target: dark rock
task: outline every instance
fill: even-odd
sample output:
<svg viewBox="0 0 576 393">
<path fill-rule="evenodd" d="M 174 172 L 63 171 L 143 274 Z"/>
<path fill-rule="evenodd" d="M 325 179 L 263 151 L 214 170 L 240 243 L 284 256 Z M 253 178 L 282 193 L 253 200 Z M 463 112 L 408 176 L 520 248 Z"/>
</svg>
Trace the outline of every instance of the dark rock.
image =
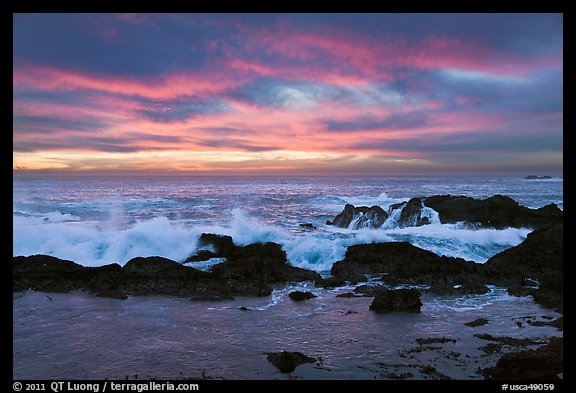
<svg viewBox="0 0 576 393">
<path fill-rule="evenodd" d="M 104 297 L 122 300 L 126 300 L 128 297 L 126 294 L 120 291 L 110 290 L 105 290 L 103 291 L 97 292 L 96 295 L 98 297 Z"/>
<path fill-rule="evenodd" d="M 481 200 L 463 196 L 442 195 L 423 198 L 423 203 L 438 212 L 441 223 L 451 223 L 464 222 L 490 228 L 503 229 L 507 227 L 523 227 L 536 228 L 543 225 L 561 223 L 563 219 L 563 213 L 555 204 L 539 209 L 530 209 L 520 205 L 515 201 L 507 196 L 497 195 Z"/>
<path fill-rule="evenodd" d="M 331 224 L 343 228 L 357 229 L 362 228 L 377 228 L 381 227 L 388 217 L 388 214 L 381 207 L 377 206 L 368 207 L 364 206 L 360 207 L 356 207 L 350 204 L 347 204 L 342 212 L 336 216 Z"/>
<path fill-rule="evenodd" d="M 544 226 L 530 233 L 525 241 L 494 256 L 487 261 L 484 266 L 491 281 L 497 285 L 507 285 L 509 293 L 521 295 L 531 294 L 537 302 L 547 307 L 563 311 L 563 224 Z M 534 277 L 541 284 L 536 288 L 532 285 Z"/>
<path fill-rule="evenodd" d="M 155 256 L 150 257 L 137 257 L 130 260 L 123 267 L 124 271 L 131 274 L 161 276 L 176 276 L 189 269 L 181 264 L 172 260 L 166 258 Z"/>
<path fill-rule="evenodd" d="M 268 242 L 270 243 L 257 243 L 242 247 L 236 247 L 233 253 L 229 256 L 225 262 L 216 265 L 211 268 L 211 272 L 217 276 L 229 282 L 234 286 L 237 282 L 269 286 L 274 283 L 312 281 L 316 281 L 321 280 L 321 276 L 315 272 L 292 266 L 287 262 L 286 255 L 279 244 Z"/>
<path fill-rule="evenodd" d="M 397 224 L 399 228 L 419 226 L 430 224 L 429 218 L 422 215 L 422 210 L 424 206 L 423 202 L 423 198 L 418 197 L 416 198 L 411 198 L 409 201 L 391 205 L 389 209 L 391 212 L 397 209 L 401 209 Z"/>
<path fill-rule="evenodd" d="M 199 247 L 205 247 L 210 246 L 214 248 L 214 253 L 219 257 L 226 257 L 230 255 L 236 248 L 234 244 L 231 236 L 202 233 L 199 239 L 198 243 Z"/>
<path fill-rule="evenodd" d="M 495 367 L 481 370 L 486 379 L 499 380 L 549 381 L 560 379 L 558 375 L 563 372 L 563 340 L 560 338 L 552 338 L 546 345 L 536 350 L 507 353 L 501 356 Z"/>
<path fill-rule="evenodd" d="M 316 359 L 305 355 L 299 352 L 291 352 L 283 351 L 281 352 L 269 352 L 265 353 L 267 356 L 267 360 L 271 363 L 283 373 L 290 373 L 295 370 L 295 368 L 302 364 L 307 363 L 314 363 Z"/>
<path fill-rule="evenodd" d="M 316 229 L 316 227 L 311 223 L 302 223 L 298 225 L 301 227 L 311 229 Z"/>
<path fill-rule="evenodd" d="M 450 380 L 451 378 L 437 371 L 435 367 L 428 365 L 422 367 L 421 372 L 423 374 L 431 376 L 433 379 L 438 380 Z"/>
<path fill-rule="evenodd" d="M 462 287 L 457 288 L 458 292 L 462 294 L 484 294 L 490 292 L 490 290 L 486 285 L 477 283 L 466 283 L 462 285 L 460 286 Z"/>
<path fill-rule="evenodd" d="M 484 346 L 479 348 L 487 354 L 491 354 L 500 353 L 502 348 L 503 344 L 501 344 L 489 343 Z"/>
<path fill-rule="evenodd" d="M 118 292 L 131 295 L 168 295 L 186 297 L 197 299 L 227 299 L 233 296 L 269 296 L 272 291 L 271 285 L 277 283 L 309 281 L 318 281 L 322 279 L 317 273 L 292 266 L 287 262 L 285 253 L 277 243 L 255 244 L 243 247 L 234 247 L 230 237 L 204 234 L 202 241 L 206 245 L 210 240 L 220 253 L 228 253 L 227 261 L 214 266 L 211 272 L 204 272 L 168 259 L 160 257 L 133 258 L 122 267 L 116 264 L 99 267 L 85 267 L 73 262 L 43 255 L 13 258 L 13 292 L 29 289 L 48 292 L 65 292 L 78 289 L 83 289 L 99 294 Z"/>
<path fill-rule="evenodd" d="M 23 290 L 30 289 L 47 292 L 68 292 L 72 290 L 81 288 L 88 278 L 88 272 L 84 267 L 74 262 L 45 255 L 35 255 L 27 257 L 19 256 L 13 258 L 13 291 L 17 292 Z"/>
<path fill-rule="evenodd" d="M 475 334 L 474 337 L 481 338 L 479 339 L 497 342 L 507 345 L 515 347 L 522 346 L 527 346 L 531 345 L 544 344 L 541 340 L 537 339 L 533 339 L 527 338 L 519 339 L 510 337 L 494 336 L 487 334 Z"/>
<path fill-rule="evenodd" d="M 328 289 L 338 287 L 344 286 L 346 285 L 346 281 L 342 279 L 338 279 L 333 277 L 329 277 L 324 279 L 322 278 L 316 280 L 315 283 L 316 286 Z"/>
<path fill-rule="evenodd" d="M 387 273 L 383 280 L 388 284 L 393 285 L 401 283 L 406 284 L 425 284 L 430 285 L 451 282 L 467 282 L 482 281 L 483 265 L 461 259 L 442 256 L 415 246 L 406 242 L 390 242 L 386 243 L 360 244 L 348 247 L 344 260 L 334 263 L 331 269 L 333 277 L 345 280 L 356 276 L 360 273 L 373 275 Z"/>
<path fill-rule="evenodd" d="M 209 260 L 210 259 L 219 257 L 219 255 L 211 251 L 205 250 L 199 250 L 196 254 L 192 256 L 187 258 L 184 263 L 198 262 L 205 261 Z"/>
<path fill-rule="evenodd" d="M 239 310 L 244 311 L 250 311 L 251 309 L 245 306 L 240 306 L 242 307 L 238 307 Z"/>
<path fill-rule="evenodd" d="M 420 345 L 424 345 L 438 343 L 443 344 L 441 343 L 446 343 L 451 342 L 456 344 L 457 340 L 443 337 L 440 338 L 419 338 L 415 340 L 416 343 Z"/>
<path fill-rule="evenodd" d="M 529 175 L 525 177 L 524 178 L 524 179 L 531 180 L 549 179 L 550 179 L 553 177 L 545 175 L 543 176 L 533 175 Z"/>
<path fill-rule="evenodd" d="M 390 312 L 412 312 L 419 313 L 422 305 L 420 300 L 421 294 L 417 289 L 399 289 L 397 290 L 383 290 L 377 293 L 369 308 L 374 311 L 381 313 Z"/>
<path fill-rule="evenodd" d="M 316 297 L 317 296 L 307 290 L 306 292 L 300 291 L 293 291 L 288 294 L 288 295 L 292 300 L 297 301 L 302 301 L 311 299 Z"/>
<path fill-rule="evenodd" d="M 379 293 L 385 290 L 386 290 L 386 288 L 382 286 L 368 285 L 363 285 L 356 287 L 353 292 L 356 294 L 362 294 L 363 296 L 370 297 L 374 297 Z"/>
<path fill-rule="evenodd" d="M 489 323 L 487 319 L 483 318 L 478 318 L 474 320 L 465 324 L 466 326 L 473 327 L 482 326 Z"/>
</svg>

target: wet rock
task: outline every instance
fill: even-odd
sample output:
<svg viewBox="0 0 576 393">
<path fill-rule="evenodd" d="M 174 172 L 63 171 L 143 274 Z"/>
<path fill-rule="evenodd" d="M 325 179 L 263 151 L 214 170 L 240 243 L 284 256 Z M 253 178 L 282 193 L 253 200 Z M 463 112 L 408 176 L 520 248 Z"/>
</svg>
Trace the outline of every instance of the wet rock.
<svg viewBox="0 0 576 393">
<path fill-rule="evenodd" d="M 384 290 L 386 290 L 386 288 L 382 286 L 370 285 L 362 285 L 357 287 L 353 290 L 354 294 L 360 294 L 367 297 L 373 297 Z"/>
<path fill-rule="evenodd" d="M 106 293 L 106 291 L 117 291 L 131 295 L 168 295 L 198 299 L 217 298 L 228 298 L 234 296 L 269 296 L 272 291 L 272 284 L 278 283 L 322 280 L 317 273 L 288 265 L 285 253 L 278 244 L 268 243 L 234 248 L 226 261 L 212 267 L 212 272 L 204 272 L 168 259 L 160 257 L 133 258 L 122 267 L 116 264 L 99 267 L 84 267 L 74 262 L 43 255 L 13 258 L 13 288 L 15 292 L 28 289 L 49 292 L 65 292 L 77 289 L 83 289 L 96 293 Z M 218 247 L 224 247 L 226 253 L 230 252 L 231 238 L 212 235 L 204 238 L 222 242 Z"/>
<path fill-rule="evenodd" d="M 198 246 L 201 247 L 213 247 L 215 254 L 219 257 L 226 257 L 230 255 L 236 248 L 234 244 L 231 236 L 202 233 L 199 239 Z"/>
<path fill-rule="evenodd" d="M 211 251 L 207 250 L 199 250 L 196 254 L 192 256 L 187 258 L 184 263 L 198 262 L 205 261 L 209 260 L 210 259 L 219 257 L 219 255 Z"/>
<path fill-rule="evenodd" d="M 429 218 L 425 215 L 423 215 L 423 208 L 425 207 L 423 203 L 423 198 L 417 197 L 419 198 L 411 198 L 409 201 L 391 205 L 389 209 L 392 212 L 397 209 L 401 209 L 400 215 L 398 216 L 397 223 L 398 227 L 402 228 L 407 227 L 415 227 L 430 224 Z"/>
<path fill-rule="evenodd" d="M 120 291 L 110 290 L 103 290 L 105 291 L 100 291 L 96 293 L 97 298 L 98 297 L 104 297 L 122 300 L 126 300 L 128 297 L 126 294 Z"/>
<path fill-rule="evenodd" d="M 543 344 L 542 340 L 538 339 L 525 338 L 519 339 L 510 337 L 494 336 L 487 334 L 475 334 L 474 337 L 481 338 L 479 339 L 497 342 L 514 347 L 523 346 L 521 347 L 532 345 Z"/>
<path fill-rule="evenodd" d="M 302 364 L 307 363 L 314 363 L 316 359 L 303 354 L 299 352 L 291 352 L 283 351 L 281 352 L 269 352 L 265 353 L 267 356 L 267 360 L 271 363 L 283 373 L 290 373 L 294 371 L 296 367 Z"/>
<path fill-rule="evenodd" d="M 481 200 L 464 196 L 438 195 L 424 198 L 422 203 L 438 212 L 441 223 L 451 223 L 464 222 L 474 224 L 483 227 L 501 229 L 508 227 L 521 227 L 536 228 L 542 225 L 560 223 L 563 219 L 563 212 L 555 205 L 550 205 L 545 208 L 537 209 L 531 209 L 520 205 L 511 198 L 501 195 L 497 195 Z"/>
<path fill-rule="evenodd" d="M 297 301 L 297 302 L 311 299 L 316 297 L 317 296 L 307 290 L 306 292 L 300 291 L 293 291 L 288 294 L 288 295 L 292 300 Z"/>
<path fill-rule="evenodd" d="M 483 318 L 478 318 L 474 320 L 467 323 L 465 323 L 465 326 L 473 327 L 482 326 L 489 323 L 487 319 Z"/>
<path fill-rule="evenodd" d="M 211 272 L 217 276 L 232 283 L 248 283 L 269 285 L 273 283 L 312 281 L 321 280 L 321 276 L 315 272 L 292 266 L 287 261 L 286 254 L 279 244 L 269 242 L 267 243 L 257 243 L 242 247 L 236 247 L 231 255 L 227 258 L 226 262 L 215 265 L 211 268 Z"/>
<path fill-rule="evenodd" d="M 348 247 L 344 260 L 334 263 L 331 269 L 332 276 L 338 279 L 349 279 L 349 277 L 356 277 L 359 273 L 374 275 L 388 273 L 382 278 L 385 282 L 392 285 L 401 284 L 424 284 L 431 285 L 450 282 L 474 282 L 482 279 L 483 265 L 457 258 L 440 256 L 430 251 L 425 250 L 406 242 L 389 242 L 385 243 L 359 244 Z"/>
<path fill-rule="evenodd" d="M 420 298 L 422 293 L 415 289 L 398 289 L 396 290 L 383 290 L 377 293 L 369 308 L 374 311 L 379 313 L 394 312 L 408 312 L 419 313 L 422 305 Z"/>
<path fill-rule="evenodd" d="M 316 229 L 316 227 L 311 223 L 303 223 L 299 224 L 299 226 L 304 228 L 311 229 Z"/>
<path fill-rule="evenodd" d="M 428 365 L 421 367 L 421 373 L 429 376 L 436 380 L 450 380 L 451 378 L 437 371 L 435 367 Z"/>
<path fill-rule="evenodd" d="M 443 337 L 439 337 L 441 338 L 419 338 L 415 340 L 416 343 L 420 345 L 425 345 L 439 343 L 441 344 L 451 342 L 456 344 L 457 340 Z"/>
<path fill-rule="evenodd" d="M 537 381 L 556 380 L 561 379 L 557 376 L 563 372 L 563 340 L 560 338 L 552 338 L 546 345 L 536 350 L 507 353 L 501 356 L 495 367 L 481 370 L 486 379 L 499 380 L 514 380 Z"/>
<path fill-rule="evenodd" d="M 72 261 L 59 259 L 55 257 L 44 255 L 35 255 L 27 257 L 19 256 L 13 258 L 13 292 L 30 289 L 47 292 L 69 292 L 69 291 L 82 288 L 89 280 L 91 275 L 91 271 Z"/>
<path fill-rule="evenodd" d="M 502 344 L 489 343 L 482 347 L 480 347 L 481 350 L 487 354 L 491 354 L 500 353 L 502 348 L 503 344 Z"/>
<path fill-rule="evenodd" d="M 344 279 L 340 279 L 332 277 L 327 277 L 329 278 L 321 278 L 316 280 L 315 283 L 316 286 L 328 289 L 333 288 L 344 286 L 346 285 L 346 281 Z"/>
<path fill-rule="evenodd" d="M 563 311 L 563 224 L 544 226 L 530 233 L 525 241 L 492 257 L 484 264 L 491 281 L 497 285 L 506 285 L 511 293 L 523 295 L 528 294 L 532 295 L 536 301 L 544 306 Z M 538 280 L 539 286 L 532 285 L 534 279 Z"/>
<path fill-rule="evenodd" d="M 335 218 L 332 222 L 332 225 L 344 228 L 356 229 L 363 228 L 377 228 L 381 227 L 388 217 L 388 213 L 378 206 L 366 207 L 367 206 L 356 207 L 350 204 L 346 204 L 344 210 L 339 214 Z"/>
</svg>

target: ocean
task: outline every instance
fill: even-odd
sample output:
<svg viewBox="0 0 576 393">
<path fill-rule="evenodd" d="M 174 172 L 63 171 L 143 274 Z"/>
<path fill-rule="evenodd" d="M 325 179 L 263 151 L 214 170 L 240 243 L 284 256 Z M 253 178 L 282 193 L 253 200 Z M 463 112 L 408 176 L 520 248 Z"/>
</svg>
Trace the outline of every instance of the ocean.
<svg viewBox="0 0 576 393">
<path fill-rule="evenodd" d="M 494 365 L 499 356 L 479 349 L 488 342 L 476 337 L 476 333 L 521 338 L 563 336 L 555 328 L 530 323 L 548 321 L 561 315 L 534 303 L 530 297 L 510 297 L 503 288 L 491 287 L 489 294 L 439 297 L 425 292 L 421 314 L 376 314 L 368 310 L 370 298 L 345 299 L 336 296 L 353 288 L 317 289 L 310 282 L 275 289 L 271 296 L 211 302 L 158 296 L 129 297 L 126 301 L 95 297 L 87 293 L 50 294 L 28 291 L 13 294 L 13 378 L 18 379 L 148 379 L 216 378 L 233 379 L 395 379 L 431 379 L 422 367 L 433 363 L 438 372 L 455 379 L 482 379 L 477 369 Z M 358 206 L 378 205 L 384 208 L 412 197 L 450 194 L 484 198 L 497 194 L 507 195 L 527 207 L 538 208 L 554 202 L 563 209 L 563 178 L 527 180 L 520 176 L 453 176 L 234 177 L 134 176 L 15 177 L 13 181 L 13 256 L 47 254 L 88 266 L 125 262 L 136 256 L 161 256 L 181 262 L 196 252 L 201 233 L 230 234 L 237 245 L 271 241 L 281 244 L 291 264 L 327 275 L 333 263 L 343 258 L 347 247 L 354 244 L 404 240 L 441 255 L 455 256 L 482 263 L 497 253 L 522 242 L 531 230 L 526 228 L 472 229 L 466 225 L 433 223 L 419 227 L 400 228 L 390 219 L 379 229 L 346 229 L 327 225 L 348 203 Z M 295 350 L 320 359 L 316 364 L 304 364 L 290 374 L 282 374 L 266 361 L 265 351 Z M 319 297 L 295 304 L 285 295 L 293 289 L 310 290 Z M 418 337 L 447 337 L 454 340 L 437 347 L 420 347 L 414 343 Z M 490 320 L 487 325 L 472 329 L 463 325 L 481 316 Z M 207 270 L 211 262 L 201 262 L 191 266 Z M 313 224 L 313 230 L 299 224 Z M 502 352 L 513 350 L 504 345 Z"/>
<path fill-rule="evenodd" d="M 472 176 L 330 177 L 186 177 L 178 176 L 88 177 L 73 176 L 46 178 L 15 178 L 13 184 L 13 255 L 47 254 L 89 266 L 117 263 L 122 265 L 133 257 L 157 255 L 182 262 L 196 251 L 199 236 L 204 232 L 231 235 L 237 245 L 271 241 L 282 245 L 291 264 L 320 272 L 328 271 L 333 263 L 343 258 L 346 248 L 353 244 L 405 240 L 441 255 L 460 257 L 481 263 L 495 254 L 524 240 L 530 230 L 522 228 L 472 230 L 457 224 L 438 224 L 409 228 L 399 228 L 388 222 L 380 229 L 349 230 L 326 225 L 349 203 L 358 206 L 378 205 L 386 209 L 392 204 L 408 200 L 412 197 L 451 194 L 484 199 L 496 194 L 507 195 L 526 207 L 537 208 L 553 202 L 563 209 L 563 178 L 528 180 L 521 177 Z M 311 231 L 301 225 L 309 222 L 317 228 Z"/>
</svg>

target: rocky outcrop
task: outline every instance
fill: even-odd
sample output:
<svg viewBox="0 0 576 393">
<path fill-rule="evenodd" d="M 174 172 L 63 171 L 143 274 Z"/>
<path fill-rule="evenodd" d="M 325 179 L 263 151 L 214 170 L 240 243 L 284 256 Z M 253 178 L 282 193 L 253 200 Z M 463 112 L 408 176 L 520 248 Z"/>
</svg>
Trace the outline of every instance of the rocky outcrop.
<svg viewBox="0 0 576 393">
<path fill-rule="evenodd" d="M 338 215 L 335 218 L 330 224 L 343 228 L 357 229 L 362 228 L 378 228 L 382 226 L 388 217 L 388 213 L 378 206 L 366 207 L 367 206 L 357 207 L 350 204 L 347 204 L 342 212 Z"/>
<path fill-rule="evenodd" d="M 484 265 L 490 279 L 494 284 L 507 286 L 510 293 L 524 295 L 529 294 L 533 296 L 535 300 L 546 307 L 563 310 L 563 224 L 544 226 L 530 233 L 525 241 L 490 258 Z"/>
<path fill-rule="evenodd" d="M 486 379 L 497 380 L 551 381 L 560 379 L 559 374 L 563 372 L 563 340 L 560 338 L 551 338 L 549 342 L 544 346 L 536 350 L 532 350 L 507 353 L 502 356 L 494 367 L 482 370 L 482 373 Z"/>
<path fill-rule="evenodd" d="M 363 244 L 350 246 L 346 252 L 344 260 L 334 263 L 331 270 L 332 275 L 336 278 L 347 280 L 351 277 L 355 277 L 358 273 L 375 275 L 384 273 L 383 281 L 392 285 L 401 284 L 454 285 L 480 282 L 483 283 L 481 274 L 483 269 L 482 265 L 459 258 L 440 256 L 434 253 L 420 248 L 406 242 L 390 242 L 386 243 Z"/>
<path fill-rule="evenodd" d="M 426 225 L 431 223 L 430 216 L 426 214 L 430 211 L 423 205 L 423 198 L 411 198 L 409 201 L 391 205 L 389 209 L 391 213 L 398 209 L 401 209 L 396 224 L 400 228 Z"/>
<path fill-rule="evenodd" d="M 463 222 L 482 227 L 500 229 L 508 227 L 517 227 L 536 228 L 546 224 L 563 222 L 563 212 L 554 204 L 548 205 L 539 209 L 532 209 L 519 205 L 514 199 L 501 195 L 497 195 L 481 200 L 465 196 L 442 195 L 423 198 L 423 204 L 437 211 L 441 224 Z"/>
<path fill-rule="evenodd" d="M 379 313 L 396 312 L 406 312 L 419 313 L 422 305 L 421 299 L 421 294 L 417 289 L 382 290 L 377 292 L 369 308 L 374 311 Z"/>
<path fill-rule="evenodd" d="M 312 363 L 316 362 L 316 359 L 308 356 L 300 352 L 291 352 L 284 351 L 280 352 L 269 352 L 265 353 L 267 356 L 267 360 L 277 368 L 283 373 L 290 373 L 294 371 L 296 367 L 302 364 L 308 363 Z"/>
<path fill-rule="evenodd" d="M 536 228 L 543 225 L 561 223 L 563 219 L 563 212 L 554 203 L 538 209 L 532 209 L 519 205 L 516 201 L 509 197 L 501 195 L 495 195 L 482 200 L 464 196 L 442 195 L 411 198 L 409 201 L 390 205 L 387 212 L 377 206 L 367 207 L 357 207 L 347 204 L 344 209 L 334 220 L 332 224 L 340 227 L 354 229 L 365 228 L 380 228 L 389 217 L 394 217 L 394 222 L 387 223 L 386 226 L 393 225 L 401 228 L 427 225 L 434 221 L 444 224 L 463 222 L 474 227 L 502 229 L 508 227 L 515 227 Z"/>
<path fill-rule="evenodd" d="M 292 300 L 297 301 L 297 302 L 311 299 L 316 297 L 317 296 L 308 291 L 294 291 L 288 294 L 288 295 Z"/>
<path fill-rule="evenodd" d="M 322 280 L 317 273 L 292 266 L 287 262 L 285 253 L 277 243 L 266 243 L 232 248 L 217 248 L 218 252 L 228 254 L 227 261 L 214 266 L 211 272 L 204 272 L 168 259 L 160 257 L 133 258 L 122 267 L 116 264 L 99 267 L 85 267 L 74 262 L 43 255 L 13 257 L 13 292 L 29 289 L 48 292 L 67 292 L 73 290 L 86 290 L 103 296 L 114 293 L 121 297 L 125 295 L 154 295 L 158 294 L 199 298 L 229 298 L 233 296 L 266 296 L 270 294 L 274 283 L 310 281 Z M 225 244 L 229 244 L 228 240 L 224 240 Z"/>
<path fill-rule="evenodd" d="M 266 243 L 257 243 L 242 247 L 235 247 L 234 251 L 230 254 L 226 261 L 212 267 L 211 272 L 217 277 L 227 282 L 234 287 L 237 285 L 251 284 L 268 288 L 271 293 L 271 284 L 286 282 L 296 282 L 321 280 L 321 276 L 317 273 L 304 269 L 292 266 L 287 261 L 286 254 L 281 248 L 279 244 L 270 242 Z"/>
<path fill-rule="evenodd" d="M 231 236 L 202 233 L 197 244 L 199 249 L 196 254 L 191 256 L 185 260 L 185 263 L 203 261 L 213 258 L 225 258 L 231 255 L 236 247 Z"/>
</svg>

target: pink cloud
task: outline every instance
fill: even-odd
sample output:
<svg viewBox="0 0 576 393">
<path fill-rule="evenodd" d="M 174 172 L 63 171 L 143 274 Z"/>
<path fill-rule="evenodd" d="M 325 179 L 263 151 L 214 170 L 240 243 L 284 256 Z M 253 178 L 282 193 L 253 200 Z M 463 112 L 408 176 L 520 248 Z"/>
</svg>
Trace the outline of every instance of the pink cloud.
<svg viewBox="0 0 576 393">
<path fill-rule="evenodd" d="M 220 74 L 202 75 L 180 72 L 143 80 L 102 75 L 93 75 L 76 71 L 65 70 L 52 67 L 35 65 L 28 65 L 15 68 L 13 72 L 13 88 L 28 87 L 45 90 L 51 90 L 70 91 L 86 89 L 92 89 L 114 94 L 135 95 L 151 99 L 170 99 L 185 96 L 221 93 L 226 90 L 236 86 L 240 86 L 242 82 L 240 78 Z"/>
</svg>

